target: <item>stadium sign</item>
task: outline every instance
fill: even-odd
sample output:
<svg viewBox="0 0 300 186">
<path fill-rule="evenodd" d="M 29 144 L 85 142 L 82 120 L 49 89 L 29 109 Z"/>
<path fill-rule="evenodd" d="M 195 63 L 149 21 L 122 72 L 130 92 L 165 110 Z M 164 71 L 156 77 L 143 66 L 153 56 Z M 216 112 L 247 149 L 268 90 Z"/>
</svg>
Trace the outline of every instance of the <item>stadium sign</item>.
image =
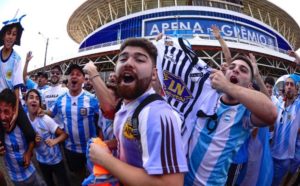
<svg viewBox="0 0 300 186">
<path fill-rule="evenodd" d="M 275 36 L 261 29 L 251 25 L 236 21 L 227 19 L 217 19 L 210 17 L 201 16 L 197 17 L 166 17 L 147 19 L 143 20 L 142 36 L 147 37 L 153 37 L 160 33 L 165 33 L 169 35 L 175 35 L 183 31 L 190 31 L 189 34 L 197 34 L 202 36 L 212 37 L 211 25 L 215 25 L 219 27 L 223 37 L 232 38 L 233 40 L 237 40 L 247 42 L 254 43 L 262 45 L 266 45 L 274 47 L 278 47 L 277 41 Z"/>
</svg>

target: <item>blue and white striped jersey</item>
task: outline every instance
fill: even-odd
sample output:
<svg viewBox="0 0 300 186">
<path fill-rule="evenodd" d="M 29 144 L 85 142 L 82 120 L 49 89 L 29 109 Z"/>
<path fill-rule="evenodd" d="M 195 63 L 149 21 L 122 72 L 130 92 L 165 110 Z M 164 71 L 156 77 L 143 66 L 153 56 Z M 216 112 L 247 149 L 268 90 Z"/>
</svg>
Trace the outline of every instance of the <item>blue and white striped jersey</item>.
<svg viewBox="0 0 300 186">
<path fill-rule="evenodd" d="M 114 121 L 114 133 L 119 143 L 118 154 L 120 160 L 136 167 L 142 168 L 150 175 L 156 175 L 186 172 L 188 171 L 185 154 L 183 150 L 179 126 L 181 121 L 179 117 L 166 102 L 161 100 L 152 102 L 143 108 L 138 117 L 139 123 L 138 129 L 140 134 L 140 139 L 136 138 L 133 133 L 133 127 L 131 122 L 132 116 L 137 106 L 149 95 L 155 93 L 152 88 L 137 99 L 125 105 L 123 104 L 120 110 L 116 113 Z"/>
<path fill-rule="evenodd" d="M 248 161 L 243 165 L 241 170 L 237 181 L 237 185 L 248 186 L 269 186 L 272 184 L 273 176 L 273 161 L 269 144 L 270 135 L 269 134 L 269 127 L 264 127 L 262 128 L 255 128 L 247 141 Z M 256 130 L 256 134 L 252 133 Z"/>
<path fill-rule="evenodd" d="M 210 79 L 208 78 L 211 70 L 204 61 L 198 58 L 183 38 L 172 38 L 174 45 L 172 46 L 166 46 L 163 39 L 157 42 L 156 45 L 158 51 L 157 64 L 158 76 L 165 93 L 165 97 L 167 101 L 172 107 L 175 110 L 181 115 L 183 121 L 182 126 L 182 133 L 185 149 L 187 151 L 187 142 L 190 136 L 197 118 L 197 112 L 200 110 L 209 115 L 214 114 L 214 110 L 215 108 L 210 105 L 216 105 L 219 95 L 216 90 L 211 87 Z"/>
<path fill-rule="evenodd" d="M 11 180 L 18 182 L 23 181 L 29 178 L 35 171 L 36 170 L 32 162 L 30 164 L 28 168 L 24 168 L 23 165 L 24 162 L 23 157 L 24 153 L 27 151 L 28 145 L 26 142 L 25 136 L 18 126 L 17 124 L 15 128 L 12 132 L 8 133 L 5 133 L 5 164 L 8 171 L 9 177 L 10 175 Z"/>
<path fill-rule="evenodd" d="M 110 140 L 114 138 L 113 131 L 113 120 L 105 118 L 102 113 L 100 109 L 99 111 L 99 116 L 98 123 L 98 127 L 101 128 L 103 134 L 104 140 Z"/>
<path fill-rule="evenodd" d="M 272 156 L 277 159 L 285 160 L 286 159 L 293 159 L 295 155 L 296 141 L 300 127 L 300 100 L 298 97 L 293 103 L 293 104 L 285 108 L 284 104 L 286 103 L 284 101 L 280 102 L 277 104 L 277 108 L 278 114 L 276 122 L 274 126 L 274 133 L 273 142 L 271 148 L 272 152 Z"/>
<path fill-rule="evenodd" d="M 96 136 L 96 126 L 97 124 L 95 120 L 95 114 L 98 114 L 99 109 L 99 105 L 98 101 L 94 95 L 83 90 L 78 96 L 71 96 L 69 92 L 66 93 L 59 97 L 55 103 L 52 109 L 52 116 L 60 115 L 62 119 L 64 124 L 64 128 L 65 132 L 69 135 L 65 142 L 65 146 L 68 150 L 79 153 L 85 153 L 86 151 L 87 141 L 91 138 Z"/>
<path fill-rule="evenodd" d="M 245 106 L 241 104 L 233 105 L 226 105 L 220 100 L 218 103 L 216 112 L 218 117 L 216 121 L 209 118 L 199 118 L 192 133 L 189 145 L 188 157 L 189 167 L 189 171 L 185 177 L 185 185 L 225 185 L 227 178 L 227 172 L 234 156 L 250 134 L 250 113 Z"/>
<path fill-rule="evenodd" d="M 55 133 L 58 127 L 58 126 L 53 119 L 46 115 L 42 116 L 44 117 L 37 117 L 32 121 L 30 120 L 33 127 L 35 131 L 42 139 L 40 143 L 36 145 L 35 149 L 36 155 L 36 159 L 41 163 L 51 165 L 57 164 L 62 161 L 62 155 L 58 144 L 52 147 L 49 147 L 45 142 L 46 139 L 52 139 L 56 138 L 56 137 Z M 28 117 L 29 119 L 29 114 Z"/>
<path fill-rule="evenodd" d="M 21 86 L 23 83 L 23 79 L 22 75 L 23 71 L 23 68 L 20 56 L 13 50 L 9 58 L 5 61 L 0 57 L 0 92 L 4 89 L 6 88 L 13 89 L 13 88 Z M 2 49 L 1 52 L 2 54 Z"/>
</svg>

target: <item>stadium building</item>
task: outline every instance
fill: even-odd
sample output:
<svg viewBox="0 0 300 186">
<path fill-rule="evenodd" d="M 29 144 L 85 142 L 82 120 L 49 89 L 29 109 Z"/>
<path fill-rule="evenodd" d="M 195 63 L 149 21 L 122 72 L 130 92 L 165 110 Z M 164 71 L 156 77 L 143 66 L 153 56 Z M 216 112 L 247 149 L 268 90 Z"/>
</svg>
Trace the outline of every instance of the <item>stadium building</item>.
<svg viewBox="0 0 300 186">
<path fill-rule="evenodd" d="M 77 55 L 69 59 L 66 59 L 47 66 L 46 71 L 54 65 L 60 64 L 64 72 L 71 63 L 83 65 L 91 59 L 97 65 L 104 78 L 106 77 L 108 72 L 113 70 L 117 59 L 118 50 L 122 42 L 126 39 L 132 37 L 142 37 L 154 39 L 158 33 L 162 32 L 168 35 L 186 37 L 200 58 L 215 67 L 218 67 L 224 59 L 219 43 L 213 36 L 211 30 L 211 25 L 217 25 L 220 29 L 222 35 L 234 56 L 238 54 L 252 52 L 257 58 L 261 74 L 265 76 L 270 75 L 276 77 L 293 72 L 296 66 L 293 58 L 287 55 L 287 50 L 297 50 L 300 46 L 300 31 L 299 26 L 291 16 L 283 10 L 270 2 L 266 0 L 149 0 L 87 0 L 79 7 L 74 11 L 67 24 L 67 30 L 70 37 L 79 44 L 79 51 Z M 42 70 L 37 68 L 33 73 Z"/>
</svg>

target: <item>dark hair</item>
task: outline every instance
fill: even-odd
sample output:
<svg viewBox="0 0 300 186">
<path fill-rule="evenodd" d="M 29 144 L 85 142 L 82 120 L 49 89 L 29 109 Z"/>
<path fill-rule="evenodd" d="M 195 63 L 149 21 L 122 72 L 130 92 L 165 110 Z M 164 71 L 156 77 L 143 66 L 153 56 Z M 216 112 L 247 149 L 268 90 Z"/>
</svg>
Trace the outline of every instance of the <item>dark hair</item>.
<svg viewBox="0 0 300 186">
<path fill-rule="evenodd" d="M 0 36 L 0 46 L 4 45 L 3 44 L 3 41 L 4 37 L 7 32 L 12 30 L 14 27 L 17 28 L 17 33 L 16 40 L 14 44 L 19 45 L 20 45 L 22 33 L 24 29 L 23 28 L 20 23 L 15 23 L 7 25 L 6 25 L 1 29 Z"/>
<path fill-rule="evenodd" d="M 25 101 L 27 101 L 29 97 L 29 94 L 32 92 L 36 93 L 38 95 L 39 101 L 40 102 L 39 106 L 41 106 L 42 102 L 41 96 L 38 90 L 34 89 L 32 89 L 28 91 L 25 97 Z"/>
<path fill-rule="evenodd" d="M 3 90 L 0 94 L 0 102 L 3 102 L 8 104 L 12 106 L 13 107 L 15 107 L 16 103 L 16 99 L 17 101 L 15 93 L 10 89 L 7 88 Z"/>
<path fill-rule="evenodd" d="M 235 57 L 232 59 L 232 62 L 236 60 L 241 60 L 247 63 L 247 64 L 250 68 L 251 74 L 251 80 L 253 80 L 254 76 L 254 72 L 252 64 L 249 58 L 246 57 L 242 55 L 239 55 Z"/>
<path fill-rule="evenodd" d="M 264 81 L 264 85 L 265 84 L 267 83 L 273 86 L 275 85 L 275 81 L 273 77 L 267 76 Z"/>
<path fill-rule="evenodd" d="M 37 75 L 37 77 L 40 77 L 41 76 L 47 79 L 48 79 L 48 74 L 45 72 L 38 72 Z"/>
<path fill-rule="evenodd" d="M 154 66 L 156 66 L 157 50 L 153 43 L 150 41 L 146 39 L 142 38 L 129 38 L 123 43 L 122 44 L 120 48 L 120 52 L 121 52 L 128 46 L 139 47 L 144 49 L 149 55 L 153 62 Z"/>
<path fill-rule="evenodd" d="M 52 67 L 51 70 L 56 69 L 58 69 L 62 75 L 62 71 L 60 66 L 58 65 L 56 65 Z"/>
</svg>

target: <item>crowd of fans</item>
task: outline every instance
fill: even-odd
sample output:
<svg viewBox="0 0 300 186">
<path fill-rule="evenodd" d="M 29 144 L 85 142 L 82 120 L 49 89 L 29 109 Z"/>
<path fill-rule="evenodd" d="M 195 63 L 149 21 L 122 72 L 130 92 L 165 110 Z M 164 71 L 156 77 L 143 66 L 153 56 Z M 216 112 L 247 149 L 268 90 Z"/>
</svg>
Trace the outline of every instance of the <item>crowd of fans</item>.
<svg viewBox="0 0 300 186">
<path fill-rule="evenodd" d="M 81 185 L 91 169 L 86 165 L 87 160 L 102 167 L 121 184 L 130 185 L 287 185 L 293 176 L 295 186 L 299 181 L 300 149 L 300 102 L 299 91 L 300 75 L 290 74 L 284 79 L 284 86 L 280 95 L 274 95 L 275 80 L 271 77 L 261 78 L 254 54 L 248 53 L 232 57 L 230 52 L 217 27 L 213 25 L 212 30 L 215 37 L 219 42 L 226 60 L 219 70 L 210 67 L 196 55 L 187 41 L 181 38 L 173 38 L 160 34 L 154 42 L 141 38 L 127 39 L 121 46 L 114 72 L 110 74 L 107 82 L 103 81 L 93 62 L 89 62 L 83 67 L 72 63 L 64 73 L 68 78 L 66 84 L 61 83 L 63 73 L 59 65 L 52 67 L 49 74 L 45 72 L 38 73 L 36 77 L 28 77 L 27 68 L 33 56 L 30 51 L 27 55 L 24 68 L 20 57 L 12 47 L 20 42 L 23 29 L 20 23 L 21 18 L 7 23 L 1 30 L 0 36 L 2 48 L 0 62 L 0 153 L 4 158 L 6 169 L 0 172 L 0 185 L 7 185 L 1 172 L 6 171 L 14 185 Z M 105 141 L 106 147 L 88 141 L 98 137 Z M 109 182 L 110 179 L 97 179 L 97 174 L 90 184 Z M 289 51 L 290 56 L 295 57 L 295 62 L 299 67 L 300 59 L 295 52 Z M 38 163 L 33 164 L 32 158 Z"/>
</svg>

